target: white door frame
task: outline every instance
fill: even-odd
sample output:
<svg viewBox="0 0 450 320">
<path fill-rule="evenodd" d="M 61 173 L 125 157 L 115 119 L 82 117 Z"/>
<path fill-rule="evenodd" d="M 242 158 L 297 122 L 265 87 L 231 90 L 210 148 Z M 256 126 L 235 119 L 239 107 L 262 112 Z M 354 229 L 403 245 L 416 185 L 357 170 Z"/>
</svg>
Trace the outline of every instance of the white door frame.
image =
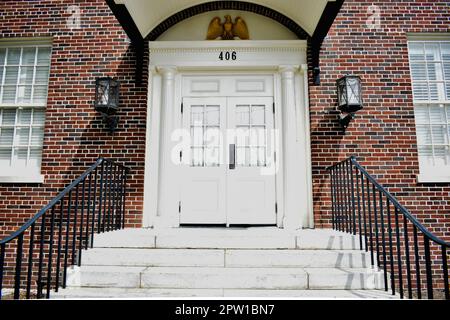
<svg viewBox="0 0 450 320">
<path fill-rule="evenodd" d="M 234 74 L 274 74 L 275 126 L 280 132 L 281 143 L 277 157 L 279 168 L 276 180 L 278 211 L 278 226 L 288 229 L 310 228 L 314 227 L 312 197 L 312 175 L 310 151 L 310 137 L 306 41 L 300 40 L 278 41 L 186 41 L 149 42 L 149 76 L 145 166 L 143 227 L 179 227 L 178 201 L 180 197 L 177 177 L 180 167 L 169 160 L 177 154 L 172 150 L 176 142 L 171 142 L 170 138 L 173 129 L 181 128 L 182 77 L 186 75 L 204 75 L 221 73 Z M 220 52 L 236 52 L 236 60 L 219 60 Z"/>
</svg>

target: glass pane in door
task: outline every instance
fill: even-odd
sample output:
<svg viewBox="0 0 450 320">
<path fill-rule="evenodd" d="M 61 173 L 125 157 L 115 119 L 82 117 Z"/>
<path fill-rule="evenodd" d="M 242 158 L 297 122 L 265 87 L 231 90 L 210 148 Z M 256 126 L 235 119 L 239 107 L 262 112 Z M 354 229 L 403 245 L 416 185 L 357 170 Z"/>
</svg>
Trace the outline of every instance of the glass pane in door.
<svg viewBox="0 0 450 320">
<path fill-rule="evenodd" d="M 266 105 L 251 105 L 236 105 L 236 165 L 243 167 L 264 167 L 267 165 L 266 156 L 267 143 L 266 139 L 267 135 L 266 118 Z"/>
<path fill-rule="evenodd" d="M 195 105 L 191 106 L 191 122 L 190 127 L 191 149 L 191 167 L 218 167 L 220 164 L 220 105 L 207 105 Z"/>
</svg>

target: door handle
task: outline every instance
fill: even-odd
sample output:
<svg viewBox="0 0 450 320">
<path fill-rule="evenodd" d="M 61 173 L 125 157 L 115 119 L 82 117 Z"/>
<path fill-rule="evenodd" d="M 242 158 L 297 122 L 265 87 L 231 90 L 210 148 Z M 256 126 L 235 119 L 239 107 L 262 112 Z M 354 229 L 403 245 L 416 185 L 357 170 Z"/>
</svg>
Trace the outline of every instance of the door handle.
<svg viewBox="0 0 450 320">
<path fill-rule="evenodd" d="M 235 164 L 236 156 L 236 148 L 235 144 L 230 144 L 229 147 L 229 168 L 230 170 L 234 170 L 236 166 Z"/>
</svg>

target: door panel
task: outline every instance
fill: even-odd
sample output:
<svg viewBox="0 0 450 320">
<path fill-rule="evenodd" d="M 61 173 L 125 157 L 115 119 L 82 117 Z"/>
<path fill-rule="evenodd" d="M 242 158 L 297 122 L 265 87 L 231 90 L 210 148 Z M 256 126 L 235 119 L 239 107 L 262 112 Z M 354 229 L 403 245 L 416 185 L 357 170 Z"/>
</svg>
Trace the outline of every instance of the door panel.
<svg viewBox="0 0 450 320">
<path fill-rule="evenodd" d="M 227 104 L 228 114 L 228 122 L 227 126 L 234 133 L 228 143 L 235 146 L 235 160 L 236 164 L 235 169 L 229 169 L 227 179 L 227 224 L 276 224 L 275 199 L 275 175 L 264 175 L 264 168 L 270 166 L 273 159 L 271 155 L 273 149 L 271 143 L 270 135 L 273 128 L 273 98 L 239 97 L 241 98 L 228 98 Z"/>
<path fill-rule="evenodd" d="M 180 224 L 226 224 L 226 170 L 223 158 L 223 151 L 224 145 L 222 139 L 226 123 L 226 98 L 184 98 L 183 103 L 183 128 L 189 132 L 191 139 L 187 154 L 182 155 L 188 159 L 188 163 L 185 167 L 182 175 Z"/>
<path fill-rule="evenodd" d="M 264 169 L 272 165 L 273 158 L 271 155 L 273 150 L 270 137 L 274 125 L 273 118 L 273 97 L 235 97 L 231 98 L 183 98 L 184 111 L 183 116 L 183 128 L 187 130 L 191 138 L 188 155 L 182 155 L 190 160 L 184 167 L 182 179 L 180 224 L 236 224 L 263 225 L 276 224 L 275 199 L 275 175 L 264 175 Z"/>
</svg>

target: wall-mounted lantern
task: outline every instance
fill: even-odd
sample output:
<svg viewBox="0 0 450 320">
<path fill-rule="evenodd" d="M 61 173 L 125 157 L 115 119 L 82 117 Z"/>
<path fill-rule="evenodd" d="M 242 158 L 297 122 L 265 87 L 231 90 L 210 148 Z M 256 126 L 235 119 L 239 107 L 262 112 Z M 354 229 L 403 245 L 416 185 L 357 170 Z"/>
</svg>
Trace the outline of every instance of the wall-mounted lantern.
<svg viewBox="0 0 450 320">
<path fill-rule="evenodd" d="M 101 113 L 111 132 L 113 132 L 117 127 L 118 122 L 119 118 L 115 115 L 117 112 L 119 105 L 119 81 L 109 77 L 104 77 L 96 79 L 95 102 L 95 110 Z"/>
<path fill-rule="evenodd" d="M 347 128 L 350 122 L 354 117 L 355 113 L 363 108 L 362 94 L 361 85 L 361 78 L 358 76 L 351 75 L 347 75 L 337 80 L 338 109 L 342 112 L 339 118 L 339 123 L 344 130 Z"/>
</svg>

